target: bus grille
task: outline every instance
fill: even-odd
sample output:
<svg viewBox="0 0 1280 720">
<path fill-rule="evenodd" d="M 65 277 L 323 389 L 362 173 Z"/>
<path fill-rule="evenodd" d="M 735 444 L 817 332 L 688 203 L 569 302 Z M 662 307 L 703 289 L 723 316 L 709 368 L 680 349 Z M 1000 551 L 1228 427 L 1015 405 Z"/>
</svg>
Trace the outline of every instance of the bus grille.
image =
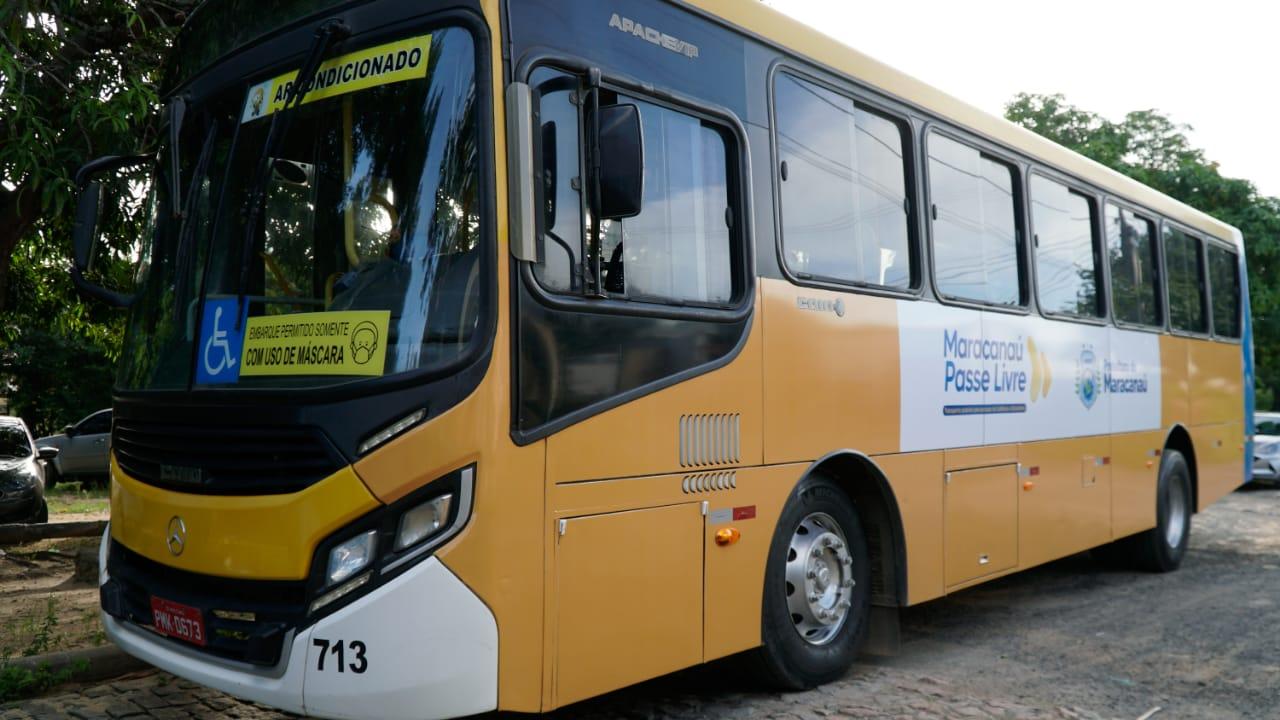
<svg viewBox="0 0 1280 720">
<path fill-rule="evenodd" d="M 112 449 L 121 470 L 131 477 L 147 484 L 188 492 L 215 494 L 272 494 L 294 492 L 330 475 L 345 465 L 345 461 L 318 428 L 305 426 L 208 426 L 138 421 L 117 416 L 113 427 Z"/>
</svg>

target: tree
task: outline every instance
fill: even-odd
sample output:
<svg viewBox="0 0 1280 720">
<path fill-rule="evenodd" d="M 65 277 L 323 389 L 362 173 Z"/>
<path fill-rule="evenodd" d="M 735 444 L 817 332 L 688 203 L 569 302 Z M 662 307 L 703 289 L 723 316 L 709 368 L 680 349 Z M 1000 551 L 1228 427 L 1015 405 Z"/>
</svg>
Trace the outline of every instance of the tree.
<svg viewBox="0 0 1280 720">
<path fill-rule="evenodd" d="M 1193 146 L 1186 133 L 1192 128 L 1177 124 L 1156 110 L 1133 111 L 1118 123 L 1068 104 L 1062 95 L 1038 95 L 1022 93 L 1005 106 L 1006 118 L 1240 229 L 1245 236 L 1257 364 L 1258 408 L 1272 408 L 1280 383 L 1280 287 L 1273 279 L 1280 268 L 1280 199 L 1261 196 L 1251 181 L 1222 177 L 1217 164 L 1208 160 L 1203 150 Z"/>
<path fill-rule="evenodd" d="M 81 163 L 103 154 L 126 154 L 154 149 L 158 123 L 158 86 L 163 60 L 186 13 L 196 0 L 6 0 L 0 4 L 0 396 L 8 396 L 13 410 L 26 416 L 38 433 L 60 425 L 104 405 L 109 396 L 110 378 L 119 349 L 122 319 L 117 311 L 79 300 L 68 278 L 74 174 Z"/>
<path fill-rule="evenodd" d="M 0 313 L 17 301 L 9 290 L 13 259 L 20 243 L 34 243 L 45 261 L 66 258 L 69 247 L 69 208 L 74 191 L 72 178 L 80 163 L 101 154 L 128 153 L 151 147 L 157 130 L 157 89 L 163 58 L 193 0 L 7 0 L 0 9 Z"/>
</svg>

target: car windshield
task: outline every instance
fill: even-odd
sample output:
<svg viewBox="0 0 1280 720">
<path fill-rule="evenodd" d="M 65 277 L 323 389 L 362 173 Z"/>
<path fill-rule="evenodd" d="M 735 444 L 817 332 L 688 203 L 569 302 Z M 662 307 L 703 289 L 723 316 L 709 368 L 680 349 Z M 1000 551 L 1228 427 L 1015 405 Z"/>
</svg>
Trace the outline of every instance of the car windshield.
<svg viewBox="0 0 1280 720">
<path fill-rule="evenodd" d="M 25 458 L 31 454 L 31 448 L 28 436 L 25 430 L 20 426 L 12 424 L 0 425 L 0 459 Z"/>
<path fill-rule="evenodd" d="M 139 293 L 131 310 L 117 384 L 123 390 L 211 387 L 313 387 L 448 365 L 471 347 L 487 276 L 480 266 L 478 113 L 473 41 L 465 30 L 445 26 L 370 43 L 352 39 L 329 50 L 301 106 L 281 109 L 298 68 L 255 76 L 214 97 L 193 103 L 179 142 L 180 187 L 184 188 L 185 227 L 174 221 L 167 162 L 159 162 L 151 197 L 151 235 L 139 266 Z M 281 137 L 269 159 L 263 155 L 274 123 Z M 254 202 L 261 202 L 257 223 L 245 230 Z"/>
</svg>

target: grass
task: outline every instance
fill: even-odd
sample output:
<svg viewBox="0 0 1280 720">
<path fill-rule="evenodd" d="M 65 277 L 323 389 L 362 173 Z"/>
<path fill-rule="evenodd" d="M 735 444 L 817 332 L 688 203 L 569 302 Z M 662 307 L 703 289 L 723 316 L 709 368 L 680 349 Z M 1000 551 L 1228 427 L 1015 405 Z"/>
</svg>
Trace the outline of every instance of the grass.
<svg viewBox="0 0 1280 720">
<path fill-rule="evenodd" d="M 60 483 L 46 494 L 50 515 L 65 514 L 106 513 L 109 507 L 109 490 L 104 487 L 93 486 L 86 488 L 81 482 L 73 481 L 72 482 Z"/>
<path fill-rule="evenodd" d="M 49 651 L 50 647 L 57 644 L 60 637 L 58 633 L 58 600 L 49 597 L 44 614 L 40 617 L 27 619 L 22 630 L 31 637 L 26 646 L 22 648 L 0 647 L 0 704 L 36 695 L 70 679 L 76 673 L 88 669 L 87 661 L 81 660 L 73 666 L 57 671 L 51 670 L 47 664 L 42 663 L 33 670 L 13 663 L 15 657 L 32 657 Z M 15 637 L 15 629 L 12 625 L 5 630 L 5 637 Z"/>
</svg>

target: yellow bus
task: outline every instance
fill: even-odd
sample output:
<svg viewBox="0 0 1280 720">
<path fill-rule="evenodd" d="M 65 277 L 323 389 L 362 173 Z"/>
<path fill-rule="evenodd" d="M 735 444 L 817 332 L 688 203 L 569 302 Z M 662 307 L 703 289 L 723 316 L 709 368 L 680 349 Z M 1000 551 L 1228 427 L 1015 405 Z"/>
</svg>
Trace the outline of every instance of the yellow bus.
<svg viewBox="0 0 1280 720">
<path fill-rule="evenodd" d="M 82 170 L 74 277 L 83 291 L 129 309 L 114 403 L 111 523 L 101 545 L 101 603 L 108 636 L 126 651 L 185 678 L 273 706 L 324 717 L 450 717 L 491 710 L 543 712 L 682 668 L 739 654 L 772 686 L 804 689 L 840 677 L 866 641 L 892 646 L 897 610 L 1087 549 L 1160 572 L 1178 568 L 1195 514 L 1247 479 L 1252 410 L 1252 349 L 1242 239 L 1238 230 L 923 84 L 753 2 L 734 0 L 458 0 L 448 3 L 208 0 L 187 21 L 165 74 L 162 140 L 144 156 L 101 158 Z M 152 173 L 152 209 L 135 285 L 123 293 L 94 283 L 95 229 L 105 181 L 129 168 Z"/>
</svg>

